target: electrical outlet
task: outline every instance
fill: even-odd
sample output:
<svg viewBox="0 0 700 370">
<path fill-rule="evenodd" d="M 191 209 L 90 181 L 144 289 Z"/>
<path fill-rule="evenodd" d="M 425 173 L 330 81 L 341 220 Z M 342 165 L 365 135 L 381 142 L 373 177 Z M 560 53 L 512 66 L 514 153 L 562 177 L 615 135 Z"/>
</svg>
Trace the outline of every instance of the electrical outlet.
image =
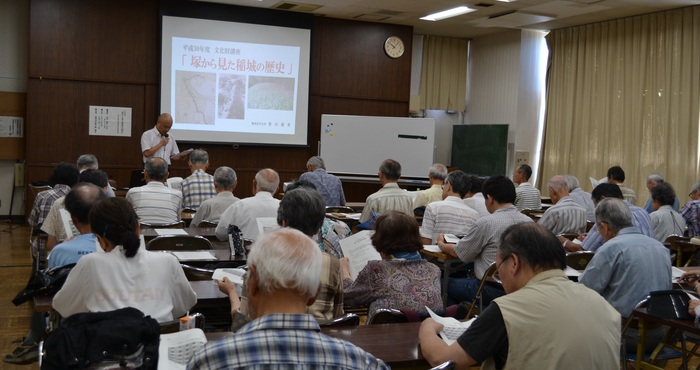
<svg viewBox="0 0 700 370">
<path fill-rule="evenodd" d="M 15 181 L 14 186 L 16 187 L 20 187 L 25 186 L 25 167 L 24 163 L 16 163 L 15 166 Z"/>
<path fill-rule="evenodd" d="M 516 151 L 515 156 L 515 164 L 518 165 L 525 164 L 529 164 L 529 152 L 525 151 Z"/>
</svg>

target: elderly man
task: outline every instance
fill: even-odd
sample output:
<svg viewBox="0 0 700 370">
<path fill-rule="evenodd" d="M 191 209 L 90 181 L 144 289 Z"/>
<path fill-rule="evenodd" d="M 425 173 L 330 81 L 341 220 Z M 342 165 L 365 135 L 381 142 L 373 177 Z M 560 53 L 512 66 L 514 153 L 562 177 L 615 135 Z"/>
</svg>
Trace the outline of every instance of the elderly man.
<svg viewBox="0 0 700 370">
<path fill-rule="evenodd" d="M 498 276 L 508 294 L 495 300 L 452 345 L 448 346 L 437 334 L 443 327 L 430 318 L 422 322 L 419 333 L 420 346 L 424 357 L 433 365 L 449 360 L 454 361 L 460 369 L 481 363 L 483 368 L 556 369 L 615 369 L 619 368 L 620 314 L 600 296 L 590 289 L 570 281 L 562 271 L 566 267 L 564 252 L 555 237 L 546 229 L 540 225 L 529 223 L 510 226 L 501 237 L 496 258 Z"/>
<path fill-rule="evenodd" d="M 646 179 L 646 186 L 650 193 L 650 195 L 644 207 L 643 208 L 649 213 L 655 212 L 652 206 L 652 198 L 651 193 L 653 188 L 660 184 L 664 183 L 665 181 L 662 175 L 658 173 L 653 173 L 648 175 Z M 679 207 L 680 203 L 679 199 L 676 195 L 674 201 L 672 205 L 672 209 L 677 212 L 679 211 Z"/>
<path fill-rule="evenodd" d="M 278 173 L 272 169 L 266 168 L 258 171 L 253 181 L 254 196 L 243 199 L 234 203 L 225 210 L 221 217 L 216 229 L 216 235 L 219 240 L 224 241 L 228 240 L 228 229 L 229 225 L 235 225 L 241 229 L 244 238 L 255 240 L 258 238 L 258 231 L 257 218 L 264 217 L 276 217 L 280 201 L 272 196 L 277 192 L 280 181 Z"/>
<path fill-rule="evenodd" d="M 192 220 L 191 224 L 196 227 L 204 220 L 215 223 L 218 223 L 224 211 L 234 203 L 241 200 L 233 195 L 233 191 L 237 184 L 237 176 L 235 171 L 229 167 L 223 166 L 216 169 L 213 178 L 216 196 L 203 201 Z"/>
<path fill-rule="evenodd" d="M 628 187 L 623 184 L 625 180 L 625 173 L 623 169 L 619 166 L 614 166 L 608 169 L 607 176 L 608 182 L 615 184 L 619 186 L 623 195 L 624 200 L 625 200 L 632 204 L 636 204 L 636 194 L 634 190 Z"/>
<path fill-rule="evenodd" d="M 668 249 L 660 242 L 641 233 L 639 229 L 632 224 L 632 214 L 628 206 L 621 199 L 607 198 L 600 201 L 596 208 L 596 226 L 606 242 L 598 250 L 579 278 L 580 283 L 596 291 L 614 307 L 623 318 L 628 318 L 636 305 L 652 291 L 672 289 L 671 264 Z M 628 329 L 625 333 L 626 348 L 631 351 L 636 347 L 637 331 Z M 654 340 L 648 341 L 648 349 L 653 348 L 664 333 L 663 326 L 650 333 Z"/>
<path fill-rule="evenodd" d="M 541 195 L 539 190 L 529 183 L 529 180 L 532 174 L 532 168 L 526 164 L 522 164 L 515 169 L 513 176 L 513 180 L 517 185 L 515 190 L 516 196 L 514 204 L 519 211 L 527 210 L 537 210 L 541 209 Z"/>
<path fill-rule="evenodd" d="M 580 188 L 579 181 L 576 176 L 570 175 L 565 176 L 569 189 L 569 195 L 575 202 L 581 206 L 586 209 L 586 220 L 591 222 L 595 222 L 595 206 L 591 198 L 591 193 L 587 192 Z"/>
<path fill-rule="evenodd" d="M 130 202 L 139 218 L 140 222 L 151 224 L 170 224 L 180 221 L 181 215 L 182 194 L 179 190 L 167 188 L 164 183 L 167 179 L 169 174 L 168 169 L 168 165 L 164 159 L 157 157 L 146 159 L 144 171 L 144 176 L 147 184 L 143 186 L 130 189 L 126 195 L 126 199 Z"/>
<path fill-rule="evenodd" d="M 680 213 L 686 222 L 688 229 L 688 236 L 693 237 L 700 236 L 700 182 L 697 182 L 692 188 L 689 194 L 691 200 L 685 204 Z"/>
<path fill-rule="evenodd" d="M 167 113 L 162 113 L 158 118 L 156 124 L 153 129 L 143 132 L 141 139 L 141 146 L 144 164 L 148 158 L 154 157 L 161 158 L 169 165 L 172 159 L 185 159 L 188 154 L 180 152 L 174 137 L 168 134 L 173 124 L 173 119 L 171 115 Z"/>
<path fill-rule="evenodd" d="M 202 202 L 215 196 L 217 193 L 215 189 L 214 178 L 213 176 L 205 172 L 209 165 L 209 160 L 208 153 L 202 149 L 197 149 L 192 151 L 189 157 L 188 165 L 192 174 L 182 181 L 181 188 L 183 196 L 183 207 L 198 209 Z"/>
<path fill-rule="evenodd" d="M 483 181 L 480 177 L 473 175 L 469 175 L 468 180 L 471 184 L 470 188 L 463 200 L 464 203 L 471 208 L 477 211 L 479 217 L 487 216 L 490 214 L 486 208 L 485 204 L 485 200 L 482 191 Z"/>
<path fill-rule="evenodd" d="M 598 229 L 598 224 L 596 224 L 585 234 L 581 234 L 578 238 L 583 241 L 578 245 L 562 236 L 558 237 L 568 251 L 576 251 L 585 250 L 594 252 L 604 243 L 604 239 Z M 639 229 L 641 233 L 652 238 L 654 237 L 654 231 L 651 219 L 648 213 L 643 209 L 623 200 L 623 203 L 628 206 L 633 215 L 632 220 L 633 225 Z M 610 183 L 601 183 L 592 191 L 592 200 L 596 206 L 602 199 L 611 198 L 623 199 L 622 191 L 618 185 Z"/>
<path fill-rule="evenodd" d="M 84 154 L 78 157 L 76 164 L 78 168 L 81 173 L 87 170 L 99 170 L 99 163 L 96 157 L 92 154 Z M 105 192 L 108 197 L 114 197 L 115 195 L 111 185 L 107 186 Z M 109 185 L 109 179 L 108 182 Z"/>
<path fill-rule="evenodd" d="M 322 270 L 322 253 L 312 239 L 299 231 L 288 228 L 283 228 L 261 237 L 252 249 L 248 257 L 249 269 L 247 275 L 246 290 L 252 316 L 254 320 L 226 338 L 210 342 L 197 352 L 187 365 L 187 369 L 243 369 L 254 367 L 286 369 L 307 368 L 342 369 L 389 369 L 384 363 L 370 354 L 348 342 L 323 335 L 314 317 L 305 313 L 308 306 L 313 304 L 319 289 Z"/>
<path fill-rule="evenodd" d="M 429 170 L 429 181 L 431 185 L 428 189 L 416 192 L 416 196 L 413 202 L 413 208 L 423 207 L 433 202 L 439 201 L 443 199 L 443 195 L 442 188 L 445 182 L 445 180 L 448 174 L 446 166 L 439 163 L 434 163 Z"/>
<path fill-rule="evenodd" d="M 76 166 L 68 163 L 62 162 L 57 165 L 49 179 L 49 183 L 53 188 L 43 191 L 37 194 L 30 214 L 28 220 L 29 225 L 33 228 L 39 227 L 48 215 L 51 207 L 55 200 L 66 195 L 70 190 L 72 186 L 76 184 L 78 180 L 79 172 Z"/>
<path fill-rule="evenodd" d="M 445 234 L 464 235 L 468 233 L 478 217 L 477 212 L 465 204 L 462 200 L 471 187 L 466 174 L 460 170 L 449 173 L 442 190 L 442 200 L 428 204 L 425 211 L 422 224 L 420 228 L 420 234 L 424 244 L 436 244 L 441 233 Z"/>
<path fill-rule="evenodd" d="M 323 197 L 326 206 L 344 206 L 346 202 L 341 181 L 338 177 L 327 173 L 323 159 L 319 156 L 313 156 L 307 161 L 306 165 L 308 172 L 303 173 L 298 180 L 307 181 L 312 183 Z"/>
<path fill-rule="evenodd" d="M 673 188 L 670 184 L 664 182 L 657 185 L 651 189 L 652 205 L 653 211 L 650 216 L 654 230 L 656 240 L 663 242 L 671 235 L 683 236 L 686 228 L 685 219 L 677 211 L 673 210 L 674 199 L 677 199 L 676 194 Z"/>
<path fill-rule="evenodd" d="M 532 222 L 531 218 L 519 212 L 513 204 L 515 197 L 515 190 L 510 180 L 503 176 L 495 176 L 488 179 L 484 182 L 482 191 L 485 197 L 485 204 L 491 215 L 479 218 L 466 236 L 461 239 L 456 245 L 446 243 L 442 234 L 437 243 L 443 252 L 459 258 L 465 262 L 474 262 L 474 273 L 476 278 L 450 278 L 448 284 L 448 304 L 474 300 L 481 279 L 488 268 L 496 259 L 496 252 L 501 235 L 509 226 L 525 222 Z M 496 287 L 485 285 L 482 291 L 482 298 L 484 305 L 488 305 L 491 300 L 504 294 L 504 291 Z"/>
<path fill-rule="evenodd" d="M 397 182 L 401 175 L 401 167 L 400 163 L 392 159 L 387 159 L 381 165 L 379 169 L 379 178 L 382 188 L 376 192 L 368 196 L 359 221 L 364 222 L 371 218 L 371 212 L 383 213 L 394 210 L 413 216 L 413 201 L 412 196 L 398 186 Z"/>
<path fill-rule="evenodd" d="M 548 208 L 538 222 L 540 224 L 546 227 L 556 235 L 567 233 L 574 233 L 579 234 L 585 232 L 586 228 L 586 210 L 575 202 L 569 195 L 569 186 L 564 176 L 556 175 L 548 183 L 548 189 L 549 195 L 554 205 Z"/>
</svg>

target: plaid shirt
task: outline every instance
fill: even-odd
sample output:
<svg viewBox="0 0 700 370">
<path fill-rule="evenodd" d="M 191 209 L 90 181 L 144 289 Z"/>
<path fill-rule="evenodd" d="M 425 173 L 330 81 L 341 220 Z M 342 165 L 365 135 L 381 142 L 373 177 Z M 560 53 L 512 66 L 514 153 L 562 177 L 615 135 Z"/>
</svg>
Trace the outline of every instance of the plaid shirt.
<svg viewBox="0 0 700 370">
<path fill-rule="evenodd" d="M 51 206 L 55 200 L 68 194 L 71 189 L 69 186 L 62 184 L 56 184 L 52 189 L 46 190 L 39 193 L 37 195 L 28 220 L 29 225 L 33 228 L 43 223 L 46 217 L 48 216 Z"/>
<path fill-rule="evenodd" d="M 308 314 L 272 314 L 255 319 L 232 336 L 209 342 L 197 352 L 187 365 L 187 369 L 330 369 L 390 369 L 382 361 L 349 342 L 321 334 L 319 324 Z"/>
<path fill-rule="evenodd" d="M 686 203 L 680 213 L 686 221 L 688 228 L 688 236 L 691 237 L 700 236 L 700 221 L 698 218 L 699 216 L 700 200 L 690 201 L 691 202 Z"/>
<path fill-rule="evenodd" d="M 188 177 L 183 180 L 181 185 L 181 189 L 183 196 L 183 207 L 187 207 L 196 209 L 200 206 L 202 202 L 215 196 L 216 196 L 216 191 L 214 187 L 214 178 L 201 169 L 197 169 Z"/>
</svg>

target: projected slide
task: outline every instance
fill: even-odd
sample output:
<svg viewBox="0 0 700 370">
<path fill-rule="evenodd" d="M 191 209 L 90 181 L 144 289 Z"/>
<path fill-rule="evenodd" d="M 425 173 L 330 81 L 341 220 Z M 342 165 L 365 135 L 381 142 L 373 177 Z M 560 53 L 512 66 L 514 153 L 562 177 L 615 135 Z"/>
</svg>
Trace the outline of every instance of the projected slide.
<svg viewBox="0 0 700 370">
<path fill-rule="evenodd" d="M 163 64 L 161 97 L 162 111 L 171 113 L 174 119 L 173 134 L 181 141 L 306 145 L 308 111 L 308 68 L 310 35 L 309 30 L 304 30 L 228 22 L 170 17 L 165 16 L 163 20 L 164 28 Z M 205 26 L 211 30 L 203 34 L 202 30 Z M 165 30 L 171 33 L 166 41 Z M 191 35 L 199 37 L 182 37 L 182 35 Z M 229 40 L 220 40 L 225 35 Z"/>
</svg>

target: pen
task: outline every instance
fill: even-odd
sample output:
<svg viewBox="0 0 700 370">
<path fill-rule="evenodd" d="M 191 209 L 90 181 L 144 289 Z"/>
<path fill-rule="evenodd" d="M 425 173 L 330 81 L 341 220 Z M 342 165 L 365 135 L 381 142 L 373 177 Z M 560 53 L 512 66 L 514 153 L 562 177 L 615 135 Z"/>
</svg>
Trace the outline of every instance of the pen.
<svg viewBox="0 0 700 370">
<path fill-rule="evenodd" d="M 690 279 L 700 279 L 700 275 L 687 275 L 683 277 L 678 277 L 677 280 L 682 281 L 686 281 Z"/>
</svg>

